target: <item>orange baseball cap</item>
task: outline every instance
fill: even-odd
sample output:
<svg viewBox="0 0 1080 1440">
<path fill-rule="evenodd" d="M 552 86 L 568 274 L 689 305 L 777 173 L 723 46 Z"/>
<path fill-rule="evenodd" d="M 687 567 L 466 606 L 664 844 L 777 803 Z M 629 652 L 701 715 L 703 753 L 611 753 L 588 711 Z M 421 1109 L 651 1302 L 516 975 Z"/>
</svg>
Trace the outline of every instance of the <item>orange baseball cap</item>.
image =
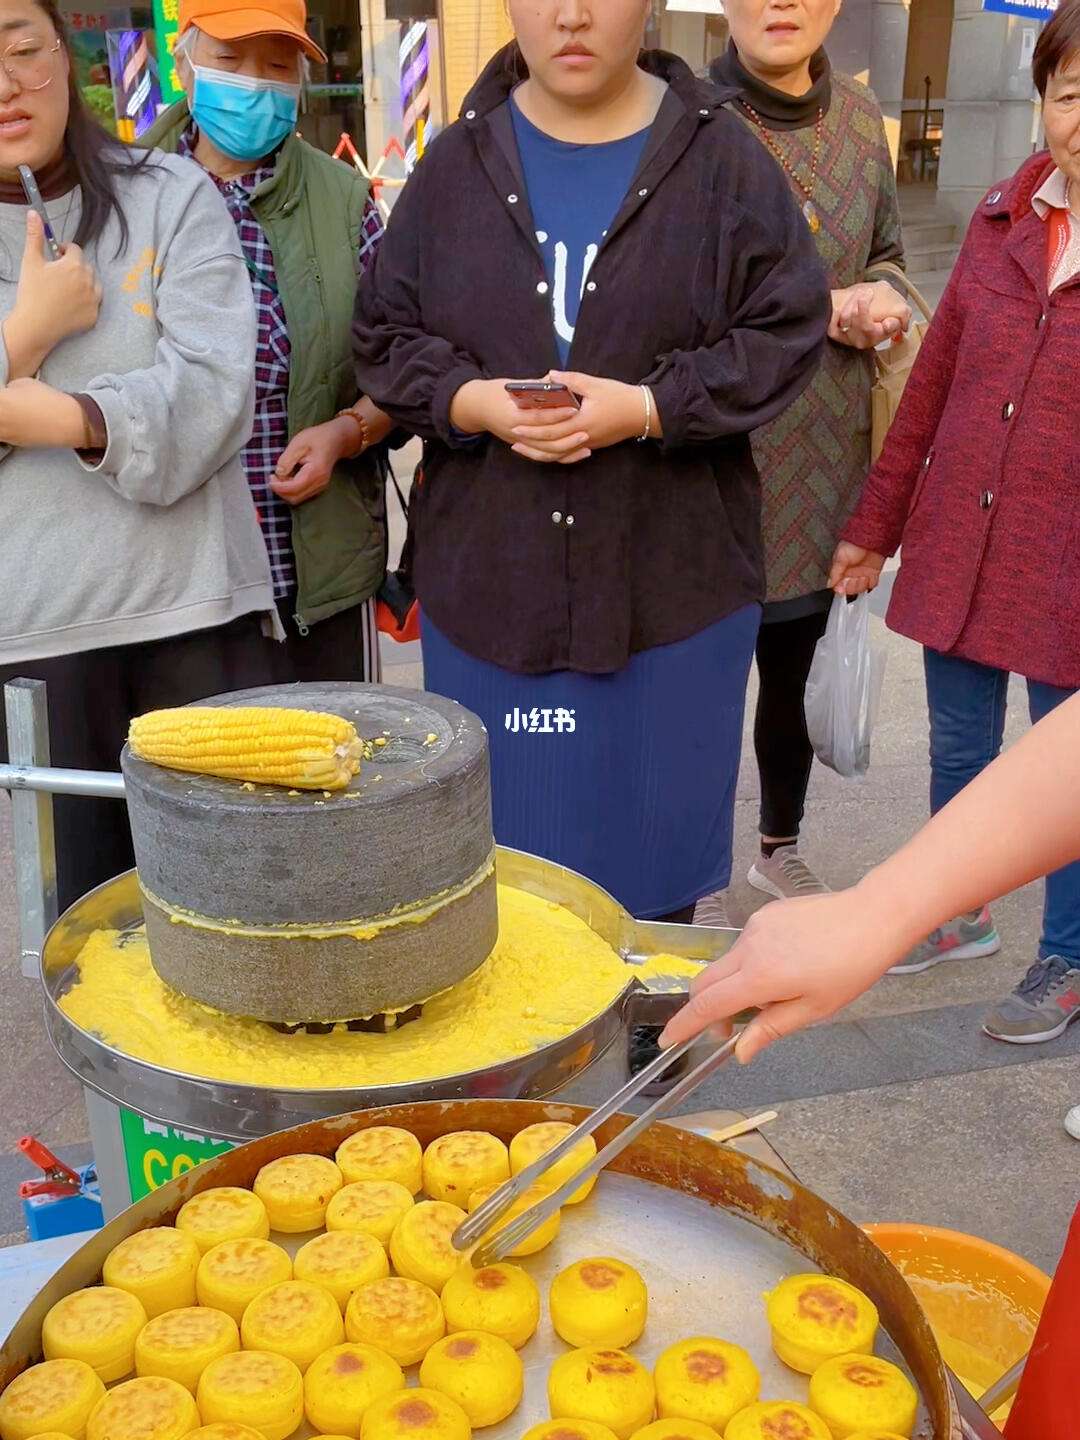
<svg viewBox="0 0 1080 1440">
<path fill-rule="evenodd" d="M 290 36 L 294 38 L 309 57 L 317 63 L 325 63 L 327 57 L 306 31 L 307 8 L 304 0 L 260 0 L 255 5 L 249 0 L 179 0 L 178 31 L 182 34 L 193 25 L 214 38 L 225 41 L 267 34 Z"/>
</svg>

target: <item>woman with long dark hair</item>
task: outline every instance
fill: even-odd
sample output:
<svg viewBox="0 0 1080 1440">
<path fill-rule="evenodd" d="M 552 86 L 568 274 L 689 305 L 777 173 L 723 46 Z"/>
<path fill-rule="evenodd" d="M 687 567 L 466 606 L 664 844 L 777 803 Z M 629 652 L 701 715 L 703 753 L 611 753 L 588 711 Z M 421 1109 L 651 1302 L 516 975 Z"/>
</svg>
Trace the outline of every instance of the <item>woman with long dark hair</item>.
<svg viewBox="0 0 1080 1440">
<path fill-rule="evenodd" d="M 0 683 L 20 674 L 49 682 L 51 759 L 58 765 L 114 770 L 131 714 L 246 684 L 264 640 L 261 616 L 275 616 L 268 562 L 238 454 L 251 429 L 255 324 L 250 288 L 230 217 L 210 181 L 184 160 L 123 148 L 91 118 L 78 91 L 61 17 L 52 0 L 0 0 Z M 114 802 L 70 798 L 55 805 L 61 904 L 132 863 L 126 816 Z M 25 203 L 18 166 L 34 171 L 60 259 L 53 261 L 42 221 Z M 0 755 L 7 746 L 0 712 Z"/>
<path fill-rule="evenodd" d="M 555 859 L 600 881 L 637 916 L 689 918 L 697 898 L 727 883 L 745 688 L 763 597 L 760 494 L 748 433 L 781 412 L 812 378 L 830 317 L 826 279 L 782 173 L 717 92 L 674 57 L 641 50 L 649 0 L 508 0 L 517 42 L 494 58 L 465 102 L 461 118 L 430 149 L 396 205 L 384 244 L 359 289 L 355 331 L 360 389 L 427 442 L 425 473 L 416 504 L 415 570 L 422 611 L 425 683 L 478 711 L 490 729 L 496 839 Z M 538 394 L 512 382 L 525 378 L 554 387 L 555 410 L 527 409 Z"/>
</svg>

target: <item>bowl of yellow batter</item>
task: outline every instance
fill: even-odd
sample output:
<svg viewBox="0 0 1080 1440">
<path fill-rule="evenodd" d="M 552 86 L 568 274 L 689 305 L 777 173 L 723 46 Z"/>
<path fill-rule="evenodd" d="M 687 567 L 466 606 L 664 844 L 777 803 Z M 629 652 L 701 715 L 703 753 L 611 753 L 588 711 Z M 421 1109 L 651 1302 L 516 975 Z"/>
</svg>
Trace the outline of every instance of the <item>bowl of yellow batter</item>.
<svg viewBox="0 0 1080 1440">
<path fill-rule="evenodd" d="M 134 871 L 90 893 L 63 916 L 48 937 L 43 958 L 49 1029 L 62 1059 L 83 1075 L 99 1073 L 107 1091 L 129 1107 L 153 1113 L 163 1095 L 175 1106 L 179 1085 L 188 1122 L 223 1137 L 243 1139 L 323 1115 L 370 1105 L 491 1092 L 493 1071 L 500 1079 L 500 1092 L 525 1096 L 551 1093 L 596 1058 L 625 1029 L 629 997 L 643 988 L 677 992 L 708 958 L 707 941 L 688 943 L 695 959 L 658 955 L 638 964 L 650 941 L 607 893 L 583 878 L 539 858 L 499 852 L 500 939 L 486 961 L 466 981 L 424 1003 L 420 1016 L 378 1032 L 335 1025 L 327 1034 L 284 1033 L 261 1021 L 222 1014 L 180 995 L 161 982 L 151 962 Z"/>
</svg>

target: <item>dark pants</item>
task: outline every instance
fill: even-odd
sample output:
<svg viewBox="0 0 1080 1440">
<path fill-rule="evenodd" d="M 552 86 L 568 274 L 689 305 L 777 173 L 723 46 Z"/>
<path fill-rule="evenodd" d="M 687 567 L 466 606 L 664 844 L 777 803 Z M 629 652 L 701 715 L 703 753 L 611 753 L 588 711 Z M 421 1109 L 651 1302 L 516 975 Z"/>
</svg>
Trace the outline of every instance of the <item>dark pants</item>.
<svg viewBox="0 0 1080 1440">
<path fill-rule="evenodd" d="M 47 682 L 51 764 L 65 768 L 116 771 L 131 717 L 147 711 L 179 705 L 229 691 L 300 680 L 364 679 L 364 649 L 361 635 L 366 607 L 361 605 L 325 621 L 301 638 L 293 628 L 284 645 L 263 636 L 258 615 L 242 616 L 227 625 L 152 642 L 107 648 L 0 668 L 0 686 L 17 676 Z M 125 806 L 114 800 L 59 796 L 53 798 L 60 910 L 67 907 L 87 891 L 135 864 Z M 0 760 L 8 761 L 4 707 L 0 703 Z"/>
<path fill-rule="evenodd" d="M 926 649 L 924 655 L 930 727 L 931 813 L 936 814 L 999 755 L 1002 746 L 1010 673 Z M 1075 862 L 1047 876 L 1040 958 L 1058 955 L 1080 965 L 1080 862 Z M 1032 723 L 1037 723 L 1076 691 L 1027 680 L 1029 712 Z M 1007 827 L 1010 818 L 1003 814 L 997 823 Z"/>
<path fill-rule="evenodd" d="M 798 837 L 814 755 L 807 733 L 804 709 L 805 686 L 817 643 L 826 630 L 828 610 L 795 619 L 762 624 L 756 644 L 759 690 L 754 728 L 754 740 L 760 780 L 760 834 L 778 839 Z"/>
</svg>

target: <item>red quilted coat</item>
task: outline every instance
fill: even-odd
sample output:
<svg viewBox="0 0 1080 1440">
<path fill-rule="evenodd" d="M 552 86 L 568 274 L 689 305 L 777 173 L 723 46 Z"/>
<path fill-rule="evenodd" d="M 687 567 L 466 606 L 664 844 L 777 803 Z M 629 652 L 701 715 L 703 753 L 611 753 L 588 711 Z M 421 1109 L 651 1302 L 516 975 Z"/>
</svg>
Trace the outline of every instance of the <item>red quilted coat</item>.
<svg viewBox="0 0 1080 1440">
<path fill-rule="evenodd" d="M 1050 224 L 1035 213 L 1031 199 L 1053 167 L 1043 154 L 1031 158 L 1010 182 L 989 192 L 973 218 L 960 257 L 933 321 L 882 454 L 871 472 L 842 538 L 873 551 L 892 555 L 902 543 L 902 562 L 888 613 L 889 627 L 931 648 L 1061 687 L 1080 687 L 1080 276 L 1048 294 Z"/>
</svg>

